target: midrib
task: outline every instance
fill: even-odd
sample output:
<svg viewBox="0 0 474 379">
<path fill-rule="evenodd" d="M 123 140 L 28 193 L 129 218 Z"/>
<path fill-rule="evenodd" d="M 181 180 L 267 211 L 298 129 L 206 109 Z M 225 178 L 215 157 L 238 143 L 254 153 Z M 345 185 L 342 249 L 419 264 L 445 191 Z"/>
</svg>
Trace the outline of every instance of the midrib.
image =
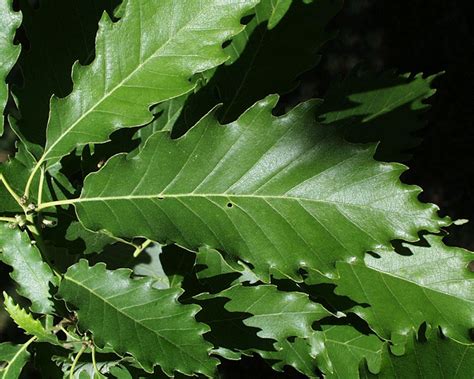
<svg viewBox="0 0 474 379">
<path fill-rule="evenodd" d="M 348 206 L 366 209 L 370 208 L 379 211 L 384 211 L 383 209 L 372 207 L 369 205 L 365 205 L 334 201 L 322 199 L 318 199 L 280 195 L 268 195 L 246 194 L 209 193 L 195 194 L 197 193 L 167 194 L 161 194 L 141 195 L 107 196 L 105 197 L 81 197 L 76 199 L 72 199 L 67 203 L 76 204 L 74 203 L 93 202 L 115 201 L 126 200 L 137 200 L 158 199 L 163 200 L 167 199 L 192 198 L 223 198 L 228 200 L 237 199 L 256 199 L 265 201 L 268 200 L 284 200 L 302 202 L 300 201 L 325 204 L 330 204 L 336 206 Z M 400 212 L 390 211 L 393 213 L 406 214 Z"/>
</svg>

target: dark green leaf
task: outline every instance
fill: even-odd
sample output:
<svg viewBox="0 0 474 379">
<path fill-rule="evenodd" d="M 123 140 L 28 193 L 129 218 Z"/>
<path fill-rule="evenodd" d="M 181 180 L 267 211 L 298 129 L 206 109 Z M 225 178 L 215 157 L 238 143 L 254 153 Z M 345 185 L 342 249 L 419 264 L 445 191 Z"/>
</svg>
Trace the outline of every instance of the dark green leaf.
<svg viewBox="0 0 474 379">
<path fill-rule="evenodd" d="M 380 370 L 384 345 L 375 335 L 366 335 L 361 333 L 351 326 L 345 325 L 336 325 L 332 326 L 324 325 L 321 331 L 315 332 L 311 340 L 311 344 L 319 366 L 325 374 L 325 378 L 355 379 L 359 379 L 359 366 L 366 364 L 371 373 L 378 373 Z"/>
<path fill-rule="evenodd" d="M 373 160 L 374 146 L 356 146 L 345 143 L 334 129 L 316 124 L 314 120 L 314 102 L 304 103 L 282 117 L 276 118 L 270 113 L 278 98 L 272 96 L 256 104 L 234 123 L 224 126 L 219 125 L 211 113 L 182 138 L 173 141 L 166 132 L 155 133 L 138 155 L 129 160 L 123 155 L 115 156 L 98 172 L 88 176 L 80 199 L 74 201 L 80 221 L 90 230 L 107 230 L 116 236 L 125 237 L 143 236 L 164 244 L 172 242 L 193 250 L 205 245 L 216 248 L 253 265 L 255 274 L 267 282 L 270 272 L 300 280 L 299 267 L 311 267 L 327 273 L 334 272 L 334 261 L 362 256 L 368 250 L 390 247 L 390 241 L 397 238 L 416 242 L 420 230 L 436 231 L 450 221 L 437 218 L 435 206 L 420 203 L 417 199 L 420 190 L 416 187 L 403 185 L 397 177 L 406 169 L 401 165 L 381 163 Z"/>
<path fill-rule="evenodd" d="M 4 129 L 4 119 L 3 114 L 9 95 L 6 79 L 10 71 L 14 65 L 20 53 L 20 46 L 14 45 L 13 41 L 17 29 L 20 25 L 21 21 L 21 14 L 13 10 L 13 0 L 2 0 L 0 3 L 0 83 L 0 137 L 3 133 Z"/>
<path fill-rule="evenodd" d="M 217 362 L 208 356 L 210 345 L 203 340 L 202 335 L 208 329 L 195 321 L 194 316 L 200 308 L 193 305 L 181 305 L 176 300 L 182 292 L 178 289 L 159 290 L 152 288 L 152 280 L 130 280 L 130 270 L 124 269 L 113 271 L 106 270 L 104 264 L 88 267 L 87 262 L 82 259 L 79 263 L 69 268 L 60 286 L 59 295 L 76 308 L 80 325 L 92 331 L 95 340 L 99 345 L 110 344 L 118 354 L 131 353 L 146 370 L 150 371 L 154 365 L 159 364 L 164 372 L 171 375 L 175 371 L 190 375 L 194 373 L 202 373 L 212 377 Z"/>
<path fill-rule="evenodd" d="M 380 259 L 368 255 L 365 260 L 365 264 L 358 262 L 338 262 L 337 266 L 340 276 L 336 293 L 352 297 L 357 302 L 370 305 L 369 307 L 357 306 L 352 310 L 368 322 L 371 328 L 383 337 L 397 341 L 401 337 L 416 333 L 422 323 L 426 322 L 433 327 L 440 327 L 445 335 L 464 342 L 470 342 L 469 330 L 474 327 L 473 311 L 474 307 L 474 273 L 468 270 L 468 265 L 474 258 L 474 254 L 465 250 L 444 245 L 441 238 L 436 236 L 426 236 L 429 247 L 405 245 L 414 253 L 409 256 L 403 256 L 394 252 L 381 254 Z"/>
<path fill-rule="evenodd" d="M 31 311 L 45 314 L 53 312 L 54 308 L 50 292 L 51 287 L 57 285 L 57 279 L 48 265 L 43 260 L 40 252 L 36 246 L 32 244 L 27 232 L 23 232 L 16 228 L 12 229 L 10 225 L 1 222 L 0 227 L 0 260 L 14 268 L 10 275 L 18 286 L 18 293 L 31 301 Z"/>
<path fill-rule="evenodd" d="M 376 376 L 369 372 L 363 366 L 361 374 L 361 378 L 385 378 L 389 379 L 396 378 L 425 379 L 471 379 L 474 372 L 474 347 L 472 344 L 468 345 L 458 343 L 454 341 L 440 336 L 436 336 L 436 332 L 426 341 L 417 341 L 413 336 L 410 340 L 406 353 L 402 356 L 397 356 L 389 352 L 389 348 L 385 347 L 383 357 L 381 372 Z"/>
<path fill-rule="evenodd" d="M 82 252 L 85 254 L 99 253 L 107 246 L 117 242 L 117 240 L 111 237 L 104 233 L 98 232 L 92 232 L 86 229 L 78 222 L 72 222 L 67 230 L 66 239 L 73 241 L 80 239 L 84 242 L 85 246 L 85 250 Z"/>
</svg>

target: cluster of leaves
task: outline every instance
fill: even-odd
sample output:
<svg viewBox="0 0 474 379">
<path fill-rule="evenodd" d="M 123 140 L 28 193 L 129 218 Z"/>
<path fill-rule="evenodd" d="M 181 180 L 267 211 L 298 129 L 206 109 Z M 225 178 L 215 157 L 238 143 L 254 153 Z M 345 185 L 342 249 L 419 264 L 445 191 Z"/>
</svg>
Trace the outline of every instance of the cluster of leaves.
<svg viewBox="0 0 474 379">
<path fill-rule="evenodd" d="M 472 331 L 474 319 L 473 252 L 445 245 L 442 237 L 453 221 L 438 216 L 437 206 L 419 202 L 420 188 L 401 183 L 400 176 L 407 168 L 391 161 L 405 161 L 408 150 L 419 142 L 412 134 L 421 128 L 420 113 L 427 109 L 423 101 L 434 93 L 430 76 L 388 73 L 373 75 L 358 71 L 330 88 L 324 100 L 308 100 L 287 110 L 276 94 L 286 94 L 297 88 L 299 74 L 317 65 L 319 48 L 332 36 L 326 26 L 342 5 L 342 0 L 161 0 L 131 1 L 64 0 L 0 1 L 0 107 L 5 110 L 5 123 L 17 137 L 15 152 L 0 168 L 0 260 L 12 268 L 11 277 L 16 283 L 16 294 L 4 294 L 4 308 L 26 336 L 24 344 L 0 343 L 0 373 L 3 378 L 16 378 L 28 362 L 45 377 L 155 377 L 181 375 L 215 377 L 219 362 L 258 354 L 278 372 L 290 367 L 309 377 L 348 378 L 371 377 L 469 378 L 474 370 Z"/>
</svg>

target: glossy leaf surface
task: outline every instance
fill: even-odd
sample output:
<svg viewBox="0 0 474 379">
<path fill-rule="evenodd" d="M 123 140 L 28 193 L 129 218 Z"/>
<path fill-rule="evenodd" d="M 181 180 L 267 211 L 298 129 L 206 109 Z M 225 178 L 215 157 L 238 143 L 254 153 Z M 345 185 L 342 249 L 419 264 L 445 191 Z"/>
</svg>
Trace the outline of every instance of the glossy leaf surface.
<svg viewBox="0 0 474 379">
<path fill-rule="evenodd" d="M 89 267 L 86 261 L 82 260 L 77 264 L 70 267 L 60 285 L 59 296 L 77 309 L 80 325 L 92 331 L 95 341 L 100 345 L 110 344 L 118 354 L 131 353 L 148 372 L 157 364 L 169 375 L 176 371 L 186 374 L 202 373 L 211 377 L 217 362 L 208 356 L 210 346 L 201 336 L 207 330 L 206 326 L 196 322 L 194 316 L 199 310 L 198 306 L 178 304 L 177 299 L 182 291 L 178 289 L 160 290 L 152 288 L 153 281 L 147 279 L 141 280 L 131 280 L 130 275 L 131 271 L 127 269 L 112 271 L 106 269 L 104 263 Z"/>
<path fill-rule="evenodd" d="M 270 113 L 278 98 L 268 97 L 250 109 L 234 123 L 224 126 L 219 125 L 211 113 L 182 138 L 173 141 L 165 132 L 154 134 L 138 155 L 129 160 L 123 155 L 112 158 L 103 169 L 87 178 L 81 198 L 74 202 L 81 222 L 90 230 L 107 230 L 116 236 L 125 237 L 143 236 L 162 243 L 175 242 L 194 251 L 205 245 L 216 248 L 253 265 L 258 276 L 267 281 L 269 272 L 299 279 L 298 269 L 303 266 L 315 268 L 323 272 L 333 272 L 335 261 L 361 256 L 367 250 L 388 247 L 391 239 L 418 240 L 417 232 L 424 229 L 435 231 L 449 222 L 436 217 L 436 207 L 418 202 L 419 189 L 399 182 L 398 177 L 405 170 L 401 165 L 380 163 L 372 159 L 374 147 L 351 145 L 343 142 L 334 129 L 318 125 L 314 120 L 314 102 L 305 103 L 278 119 Z"/>
<path fill-rule="evenodd" d="M 401 356 L 397 356 L 389 352 L 387 346 L 383 352 L 383 356 L 381 372 L 376 376 L 362 368 L 360 378 L 381 378 L 385 379 L 398 378 L 429 379 L 444 379 L 448 378 L 465 379 L 471 378 L 474 371 L 474 346 L 461 344 L 433 333 L 426 341 L 418 341 L 414 338 L 411 338 L 409 345 L 405 354 Z"/>
<path fill-rule="evenodd" d="M 347 295 L 357 302 L 370 305 L 370 307 L 357 307 L 353 310 L 368 322 L 375 331 L 385 338 L 389 338 L 416 332 L 422 323 L 426 322 L 434 328 L 440 327 L 445 335 L 464 342 L 470 342 L 469 329 L 474 328 L 474 274 L 467 267 L 474 257 L 473 253 L 463 249 L 448 247 L 442 242 L 441 237 L 427 236 L 430 247 L 407 246 L 413 253 L 409 256 L 402 256 L 394 252 L 381 254 L 381 258 L 367 257 L 364 264 L 339 262 L 337 266 L 340 277 L 336 291 L 338 294 Z"/>
<path fill-rule="evenodd" d="M 96 58 L 90 66 L 75 66 L 73 72 L 74 90 L 66 99 L 52 98 L 51 113 L 48 125 L 46 149 L 43 158 L 50 165 L 75 148 L 84 144 L 104 142 L 115 129 L 138 126 L 148 123 L 152 118 L 149 107 L 162 101 L 176 97 L 192 90 L 194 86 L 188 80 L 193 74 L 207 70 L 224 62 L 227 58 L 221 47 L 222 43 L 241 31 L 240 18 L 256 4 L 256 0 L 232 0 L 226 1 L 214 0 L 202 2 L 187 0 L 177 2 L 173 0 L 127 1 L 121 20 L 114 23 L 106 15 L 101 19 L 96 44 Z"/>
<path fill-rule="evenodd" d="M 52 313 L 54 308 L 49 288 L 57 284 L 57 280 L 50 268 L 43 260 L 39 250 L 31 241 L 26 231 L 22 232 L 17 228 L 11 228 L 9 224 L 4 223 L 0 223 L 0 260 L 14 268 L 10 275 L 18 286 L 18 293 L 31 301 L 31 311 L 38 313 Z"/>
</svg>

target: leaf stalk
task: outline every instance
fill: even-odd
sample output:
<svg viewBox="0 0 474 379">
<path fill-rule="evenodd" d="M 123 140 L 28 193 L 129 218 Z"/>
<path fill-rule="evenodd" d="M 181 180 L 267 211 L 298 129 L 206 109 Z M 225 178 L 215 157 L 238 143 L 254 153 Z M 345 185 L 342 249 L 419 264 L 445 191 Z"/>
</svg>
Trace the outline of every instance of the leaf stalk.
<svg viewBox="0 0 474 379">
<path fill-rule="evenodd" d="M 13 217 L 6 217 L 0 216 L 0 221 L 3 222 L 16 223 L 17 221 L 17 219 Z"/>
<path fill-rule="evenodd" d="M 70 370 L 69 377 L 71 379 L 75 378 L 74 377 L 74 373 L 76 366 L 79 361 L 80 358 L 87 348 L 87 344 L 85 343 L 84 342 L 81 348 L 75 357 Z"/>
<path fill-rule="evenodd" d="M 141 245 L 136 248 L 133 254 L 133 257 L 136 258 L 152 243 L 153 243 L 153 241 L 149 239 L 148 239 L 141 244 Z"/>
<path fill-rule="evenodd" d="M 65 205 L 70 205 L 80 201 L 79 197 L 74 199 L 68 199 L 56 201 L 48 202 L 43 203 L 38 205 L 35 210 L 39 212 L 47 208 L 50 208 Z"/>
</svg>

